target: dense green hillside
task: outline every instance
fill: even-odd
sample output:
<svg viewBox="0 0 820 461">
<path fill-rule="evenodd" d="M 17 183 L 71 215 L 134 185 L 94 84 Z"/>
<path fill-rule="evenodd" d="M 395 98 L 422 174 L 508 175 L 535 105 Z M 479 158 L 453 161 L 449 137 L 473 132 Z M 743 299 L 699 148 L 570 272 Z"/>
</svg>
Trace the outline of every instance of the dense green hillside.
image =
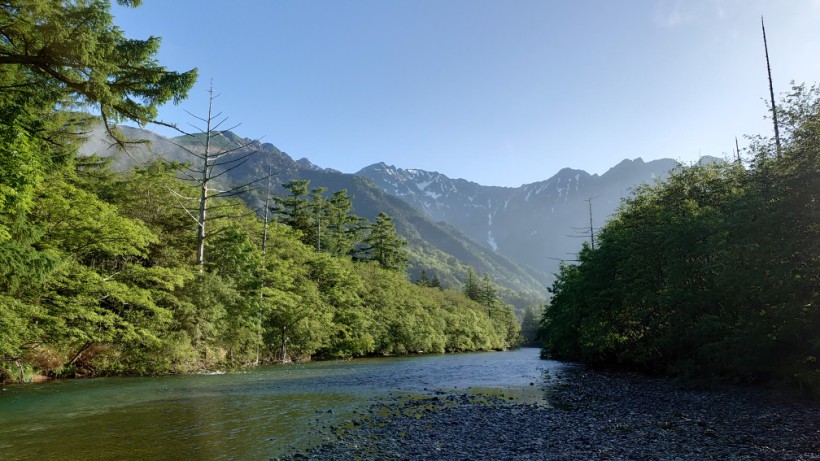
<svg viewBox="0 0 820 461">
<path fill-rule="evenodd" d="M 133 373 L 177 373 L 217 367 L 239 367 L 265 362 L 317 357 L 334 358 L 372 355 L 502 349 L 516 345 L 518 326 L 512 307 L 494 303 L 483 305 L 457 292 L 418 286 L 407 281 L 401 264 L 393 269 L 365 252 L 355 258 L 315 250 L 296 228 L 274 222 L 268 225 L 263 249 L 263 222 L 236 199 L 211 200 L 211 210 L 230 209 L 230 216 L 214 216 L 210 221 L 202 267 L 195 265 L 196 229 L 176 199 L 194 195 L 196 190 L 176 177 L 177 167 L 160 162 L 118 173 L 94 157 L 81 157 L 62 172 L 54 172 L 34 197 L 35 208 L 11 228 L 10 238 L 0 243 L 1 278 L 0 353 L 0 379 L 28 379 L 34 373 L 57 376 Z"/>
<path fill-rule="evenodd" d="M 553 297 L 543 316 L 544 352 L 553 357 L 683 376 L 749 382 L 765 380 L 783 381 L 820 396 L 820 311 L 819 307 L 820 265 L 820 88 L 797 86 L 779 109 L 784 136 L 781 150 L 770 140 L 757 138 L 751 149 L 753 156 L 750 168 L 734 165 L 695 166 L 676 170 L 666 182 L 642 188 L 600 232 L 596 248 L 584 247 L 579 256 L 580 264 L 563 266 L 552 289 Z"/>
<path fill-rule="evenodd" d="M 435 222 L 405 202 L 385 193 L 368 179 L 314 166 L 304 159 L 295 161 L 271 144 L 257 142 L 239 137 L 227 131 L 213 138 L 215 144 L 222 149 L 241 148 L 230 155 L 237 157 L 255 151 L 244 164 L 219 179 L 228 189 L 232 185 L 249 183 L 267 176 L 269 171 L 273 171 L 272 192 L 279 195 L 285 194 L 282 184 L 295 179 L 310 179 L 310 188 L 325 187 L 328 195 L 344 189 L 353 197 L 353 207 L 356 214 L 372 220 L 383 211 L 392 217 L 400 234 L 408 240 L 409 263 L 408 274 L 414 281 L 422 270 L 435 272 L 445 287 L 459 289 L 465 280 L 467 267 L 471 266 L 479 273 L 489 273 L 495 282 L 501 286 L 504 299 L 519 308 L 538 304 L 546 298 L 546 285 L 547 275 L 517 263 L 471 240 L 452 226 Z M 83 148 L 85 153 L 97 152 L 116 156 L 115 164 L 122 168 L 157 158 L 194 163 L 198 161 L 179 146 L 185 146 L 193 150 L 202 149 L 203 139 L 202 134 L 167 139 L 143 130 L 124 128 L 123 132 L 133 139 L 148 139 L 151 145 L 138 145 L 130 147 L 127 155 L 106 149 L 105 137 L 98 131 Z M 254 208 L 262 209 L 266 180 L 253 184 L 255 191 L 243 196 Z"/>
<path fill-rule="evenodd" d="M 131 40 L 113 22 L 109 2 L 12 2 L 1 9 L 0 116 L 0 381 L 83 375 L 180 373 L 212 368 L 244 367 L 272 361 L 392 354 L 503 349 L 518 344 L 518 324 L 512 307 L 489 295 L 476 300 L 457 291 L 413 284 L 406 279 L 404 245 L 388 215 L 381 213 L 369 224 L 353 215 L 344 196 L 325 201 L 319 196 L 281 201 L 274 220 L 263 219 L 245 203 L 255 197 L 242 187 L 233 191 L 232 181 L 257 177 L 277 154 L 282 161 L 276 170 L 282 182 L 292 180 L 300 166 L 271 147 L 253 143 L 229 156 L 221 155 L 246 141 L 225 132 L 210 140 L 215 152 L 194 147 L 201 136 L 169 142 L 153 135 L 154 145 L 132 144 L 136 130 L 118 129 L 114 122 L 131 121 L 142 126 L 156 117 L 158 104 L 182 100 L 195 81 L 197 71 L 173 72 L 156 63 L 160 39 Z M 108 141 L 129 149 L 117 159 L 117 168 L 96 156 L 77 156 L 87 130 L 101 119 Z M 327 219 L 323 237 L 313 246 L 308 209 Z M 158 160 L 188 142 L 182 163 Z M 74 111 L 91 106 L 99 118 Z M 92 154 L 108 146 L 86 144 Z M 268 147 L 270 155 L 246 155 Z M 139 1 L 121 1 L 121 6 L 138 6 Z"/>
</svg>

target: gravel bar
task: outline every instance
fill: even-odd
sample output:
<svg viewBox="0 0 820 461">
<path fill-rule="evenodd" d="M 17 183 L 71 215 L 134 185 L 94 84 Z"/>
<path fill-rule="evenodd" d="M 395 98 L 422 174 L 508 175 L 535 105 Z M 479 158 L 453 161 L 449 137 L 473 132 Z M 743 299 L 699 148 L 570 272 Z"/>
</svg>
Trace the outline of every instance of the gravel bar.
<svg viewBox="0 0 820 461">
<path fill-rule="evenodd" d="M 704 390 L 681 388 L 672 381 L 633 374 L 590 371 L 579 367 L 567 369 L 554 376 L 548 376 L 544 382 L 545 401 L 540 404 L 523 404 L 497 397 L 436 391 L 428 395 L 401 397 L 373 404 L 366 417 L 331 428 L 325 443 L 308 451 L 287 455 L 284 460 L 700 460 L 820 460 L 820 404 L 763 389 L 727 388 Z"/>
</svg>

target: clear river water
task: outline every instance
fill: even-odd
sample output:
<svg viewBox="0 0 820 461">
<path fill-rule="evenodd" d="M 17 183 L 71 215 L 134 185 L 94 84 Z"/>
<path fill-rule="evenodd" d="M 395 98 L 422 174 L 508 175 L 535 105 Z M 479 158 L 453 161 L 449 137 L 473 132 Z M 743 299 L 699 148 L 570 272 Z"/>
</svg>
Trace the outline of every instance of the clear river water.
<svg viewBox="0 0 820 461">
<path fill-rule="evenodd" d="M 427 394 L 437 390 L 494 394 L 519 401 L 547 404 L 544 374 L 560 370 L 562 363 L 538 359 L 538 349 L 525 348 L 516 351 L 351 360 L 262 367 L 245 372 L 186 376 L 102 378 L 7 386 L 0 391 L 0 460 L 208 459 L 219 460 L 267 459 L 306 448 L 324 441 L 331 435 L 327 427 L 362 417 L 373 402 L 397 396 Z"/>
</svg>

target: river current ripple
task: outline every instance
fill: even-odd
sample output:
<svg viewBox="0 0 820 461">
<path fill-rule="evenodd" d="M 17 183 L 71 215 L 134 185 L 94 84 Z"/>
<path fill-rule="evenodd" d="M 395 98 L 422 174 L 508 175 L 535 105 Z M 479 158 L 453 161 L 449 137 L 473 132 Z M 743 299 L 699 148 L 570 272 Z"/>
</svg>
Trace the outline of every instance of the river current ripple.
<svg viewBox="0 0 820 461">
<path fill-rule="evenodd" d="M 102 378 L 87 380 L 67 380 L 40 385 L 6 386 L 0 393 L 0 451 L 2 460 L 59 459 L 266 459 L 322 443 L 322 429 L 354 418 L 379 399 L 405 394 L 409 395 L 451 391 L 487 393 L 522 402 L 546 404 L 545 374 L 559 371 L 565 365 L 538 359 L 538 350 L 525 348 L 517 351 L 350 360 L 264 367 L 240 373 L 142 378 Z"/>
</svg>

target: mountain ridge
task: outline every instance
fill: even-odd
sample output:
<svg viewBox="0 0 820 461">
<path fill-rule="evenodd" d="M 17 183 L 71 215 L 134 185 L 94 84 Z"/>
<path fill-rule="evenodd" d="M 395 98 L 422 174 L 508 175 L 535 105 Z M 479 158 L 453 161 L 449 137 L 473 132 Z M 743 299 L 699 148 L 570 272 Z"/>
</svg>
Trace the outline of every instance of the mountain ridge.
<svg viewBox="0 0 820 461">
<path fill-rule="evenodd" d="M 450 178 L 442 173 L 414 168 L 403 169 L 381 162 L 363 168 L 355 174 L 370 178 L 384 191 L 409 203 L 435 220 L 445 222 L 459 229 L 476 242 L 519 262 L 546 273 L 556 272 L 558 260 L 568 260 L 580 249 L 580 242 L 566 235 L 570 233 L 579 234 L 581 228 L 589 229 L 589 200 L 593 201 L 593 230 L 600 228 L 624 198 L 628 197 L 633 189 L 641 184 L 664 179 L 679 163 L 672 159 L 663 158 L 646 162 L 641 157 L 623 160 L 600 175 L 573 168 L 563 168 L 548 179 L 524 184 L 518 187 L 486 186 L 460 178 Z M 704 163 L 722 160 L 706 156 L 700 160 Z"/>
<path fill-rule="evenodd" d="M 547 274 L 519 264 L 508 258 L 476 243 L 454 227 L 442 222 L 436 222 L 404 201 L 385 193 L 371 179 L 320 167 L 305 159 L 296 160 L 272 144 L 237 137 L 231 133 L 218 139 L 231 148 L 247 143 L 247 147 L 230 154 L 240 156 L 256 151 L 245 163 L 225 176 L 226 182 L 233 184 L 243 184 L 265 176 L 270 168 L 274 171 L 273 194 L 285 194 L 282 184 L 295 179 L 309 179 L 311 188 L 326 187 L 329 194 L 345 188 L 353 197 L 354 213 L 372 221 L 380 211 L 392 216 L 398 232 L 409 241 L 410 265 L 408 275 L 414 280 L 423 269 L 435 273 L 444 285 L 458 289 L 466 278 L 466 267 L 471 266 L 479 273 L 489 273 L 501 288 L 504 299 L 520 308 L 542 302 L 547 297 L 546 286 Z M 134 145 L 126 156 L 111 149 L 104 132 L 96 130 L 80 151 L 86 155 L 115 156 L 114 166 L 122 170 L 160 158 L 171 161 L 193 162 L 180 146 L 192 141 L 196 142 L 196 137 L 165 138 L 148 131 L 129 128 L 121 130 L 130 139 L 151 139 L 151 145 Z M 259 196 L 249 195 L 243 198 L 259 207 L 262 201 Z"/>
<path fill-rule="evenodd" d="M 641 184 L 664 178 L 679 163 L 672 159 L 659 159 L 646 162 L 641 157 L 623 160 L 600 175 L 569 167 L 563 168 L 547 179 L 517 186 L 486 186 L 461 178 L 452 178 L 442 173 L 414 168 L 403 169 L 383 162 L 374 163 L 352 174 L 318 166 L 305 157 L 295 159 L 271 143 L 247 139 L 228 131 L 219 140 L 233 146 L 248 144 L 247 148 L 236 153 L 240 155 L 251 150 L 260 151 L 246 165 L 229 175 L 230 182 L 239 183 L 265 176 L 271 165 L 275 172 L 275 193 L 283 194 L 281 183 L 296 179 L 310 179 L 312 187 L 327 187 L 330 192 L 346 188 L 354 197 L 355 212 L 371 220 L 382 210 L 393 216 L 398 230 L 408 239 L 412 248 L 410 276 L 416 276 L 423 268 L 424 254 L 440 261 L 453 256 L 463 265 L 472 265 L 479 273 L 488 272 L 503 286 L 512 291 L 521 291 L 529 299 L 546 298 L 546 288 L 560 260 L 572 260 L 581 246 L 580 238 L 588 240 L 591 198 L 593 229 L 599 229 L 633 188 Z M 130 163 L 141 163 L 158 157 L 180 161 L 191 161 L 179 152 L 179 144 L 191 141 L 190 136 L 168 139 L 145 130 L 126 128 L 128 137 L 151 139 L 152 147 L 114 160 L 119 169 Z M 463 281 L 463 274 L 448 273 L 443 275 L 447 285 L 456 286 Z M 98 152 L 108 145 L 99 141 L 86 143 L 86 149 Z M 721 161 L 707 155 L 702 162 Z"/>
</svg>

